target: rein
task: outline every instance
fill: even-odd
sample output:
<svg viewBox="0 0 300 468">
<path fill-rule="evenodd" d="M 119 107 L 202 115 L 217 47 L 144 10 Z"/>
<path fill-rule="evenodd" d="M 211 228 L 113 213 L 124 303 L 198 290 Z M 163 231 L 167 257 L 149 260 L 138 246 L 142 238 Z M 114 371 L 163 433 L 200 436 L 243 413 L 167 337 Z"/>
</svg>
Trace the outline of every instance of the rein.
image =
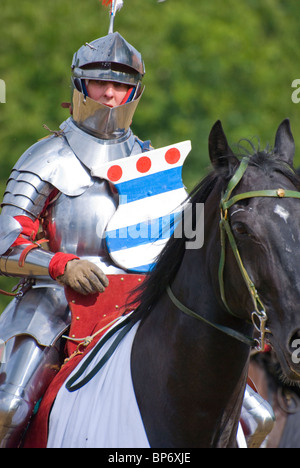
<svg viewBox="0 0 300 468">
<path fill-rule="evenodd" d="M 256 345 L 257 341 L 237 331 L 225 326 L 216 324 L 206 319 L 185 306 L 176 298 L 171 289 L 168 285 L 167 290 L 168 296 L 176 307 L 187 315 L 198 320 L 199 320 L 224 333 L 227 335 L 232 337 L 251 347 Z"/>
<path fill-rule="evenodd" d="M 169 286 L 167 292 L 171 300 L 177 308 L 186 314 L 204 322 L 224 333 L 246 344 L 251 347 L 256 346 L 257 351 L 263 351 L 265 347 L 265 335 L 272 332 L 266 327 L 268 319 L 265 307 L 259 296 L 255 286 L 248 274 L 244 266 L 229 222 L 228 209 L 241 200 L 258 197 L 281 198 L 291 198 L 300 199 L 300 192 L 282 189 L 272 190 L 260 190 L 247 192 L 231 197 L 233 190 L 237 187 L 249 165 L 250 157 L 243 158 L 238 169 L 230 181 L 225 192 L 221 198 L 220 207 L 221 216 L 220 223 L 221 249 L 221 253 L 218 276 L 221 297 L 227 311 L 232 315 L 237 317 L 230 309 L 227 303 L 225 292 L 224 275 L 224 271 L 226 259 L 226 235 L 233 252 L 243 278 L 253 302 L 254 310 L 251 315 L 252 323 L 256 329 L 260 334 L 259 340 L 253 339 L 234 330 L 211 322 L 184 306 L 174 295 Z"/>
</svg>

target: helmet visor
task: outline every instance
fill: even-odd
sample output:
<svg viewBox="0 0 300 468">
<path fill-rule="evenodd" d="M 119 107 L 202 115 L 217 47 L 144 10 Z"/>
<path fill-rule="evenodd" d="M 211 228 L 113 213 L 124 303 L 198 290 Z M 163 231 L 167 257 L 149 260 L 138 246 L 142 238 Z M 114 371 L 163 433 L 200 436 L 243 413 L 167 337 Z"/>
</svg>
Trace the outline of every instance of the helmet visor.
<svg viewBox="0 0 300 468">
<path fill-rule="evenodd" d="M 73 71 L 73 77 L 81 79 L 86 79 L 115 82 L 125 84 L 131 86 L 137 86 L 137 84 L 141 82 L 142 78 L 141 74 L 132 69 L 116 64 L 107 63 L 107 64 L 101 63 L 103 64 L 93 64 L 93 66 L 82 68 L 75 68 Z"/>
</svg>

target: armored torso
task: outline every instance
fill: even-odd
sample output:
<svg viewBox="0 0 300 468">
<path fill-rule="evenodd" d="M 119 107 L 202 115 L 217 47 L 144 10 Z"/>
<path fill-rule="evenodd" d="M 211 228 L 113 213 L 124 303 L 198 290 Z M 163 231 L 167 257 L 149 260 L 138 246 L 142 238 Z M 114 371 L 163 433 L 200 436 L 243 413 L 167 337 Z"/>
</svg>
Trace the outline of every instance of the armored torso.
<svg viewBox="0 0 300 468">
<path fill-rule="evenodd" d="M 91 175 L 93 169 L 103 163 L 121 159 L 143 152 L 143 144 L 129 131 L 119 140 L 102 140 L 91 135 L 78 128 L 71 118 L 61 125 L 61 131 L 52 136 L 38 142 L 25 152 L 14 167 L 7 186 L 2 205 L 3 209 L 0 218 L 0 232 L 7 241 L 3 243 L 0 254 L 3 254 L 21 232 L 14 216 L 26 216 L 34 220 L 38 218 L 42 219 L 44 231 L 49 242 L 49 251 L 55 253 L 59 251 L 76 255 L 94 262 L 107 274 L 119 273 L 120 269 L 114 266 L 106 251 L 103 238 L 106 226 L 116 210 L 118 202 L 118 196 L 109 182 Z"/>
<path fill-rule="evenodd" d="M 49 240 L 49 247 L 52 252 L 60 252 L 70 253 L 89 260 L 96 264 L 107 274 L 112 274 L 116 272 L 116 268 L 112 264 L 105 247 L 104 238 L 105 229 L 108 223 L 115 212 L 118 202 L 118 195 L 112 193 L 111 189 L 108 182 L 98 179 L 92 179 L 92 185 L 82 194 L 78 196 L 69 196 L 62 193 L 49 205 L 44 223 L 44 227 L 46 236 Z"/>
</svg>

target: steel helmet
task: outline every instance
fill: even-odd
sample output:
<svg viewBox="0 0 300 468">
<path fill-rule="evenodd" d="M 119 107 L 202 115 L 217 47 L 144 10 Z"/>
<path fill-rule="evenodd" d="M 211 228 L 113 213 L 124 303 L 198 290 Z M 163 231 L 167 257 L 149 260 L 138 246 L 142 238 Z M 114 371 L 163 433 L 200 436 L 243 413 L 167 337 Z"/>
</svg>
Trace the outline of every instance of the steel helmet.
<svg viewBox="0 0 300 468">
<path fill-rule="evenodd" d="M 120 138 L 128 132 L 135 111 L 143 92 L 142 81 L 145 71 L 145 67 L 141 54 L 117 32 L 115 32 L 84 45 L 74 54 L 72 64 L 72 85 L 73 119 L 80 128 L 102 139 L 111 139 Z M 131 93 L 127 96 L 128 100 L 118 107 L 110 108 L 93 100 L 88 97 L 84 81 L 89 79 L 121 83 L 130 86 Z"/>
</svg>

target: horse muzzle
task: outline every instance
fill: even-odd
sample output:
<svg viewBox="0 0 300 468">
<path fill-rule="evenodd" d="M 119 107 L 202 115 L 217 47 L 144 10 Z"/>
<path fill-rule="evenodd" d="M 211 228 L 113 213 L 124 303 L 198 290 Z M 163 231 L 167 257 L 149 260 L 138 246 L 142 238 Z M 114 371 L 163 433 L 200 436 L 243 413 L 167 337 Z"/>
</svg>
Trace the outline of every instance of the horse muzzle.
<svg viewBox="0 0 300 468">
<path fill-rule="evenodd" d="M 276 354 L 284 376 L 290 383 L 300 385 L 300 328 L 293 333 L 289 337 L 286 342 L 286 346 L 283 345 L 283 340 L 276 338 L 270 337 L 270 342 Z"/>
</svg>

